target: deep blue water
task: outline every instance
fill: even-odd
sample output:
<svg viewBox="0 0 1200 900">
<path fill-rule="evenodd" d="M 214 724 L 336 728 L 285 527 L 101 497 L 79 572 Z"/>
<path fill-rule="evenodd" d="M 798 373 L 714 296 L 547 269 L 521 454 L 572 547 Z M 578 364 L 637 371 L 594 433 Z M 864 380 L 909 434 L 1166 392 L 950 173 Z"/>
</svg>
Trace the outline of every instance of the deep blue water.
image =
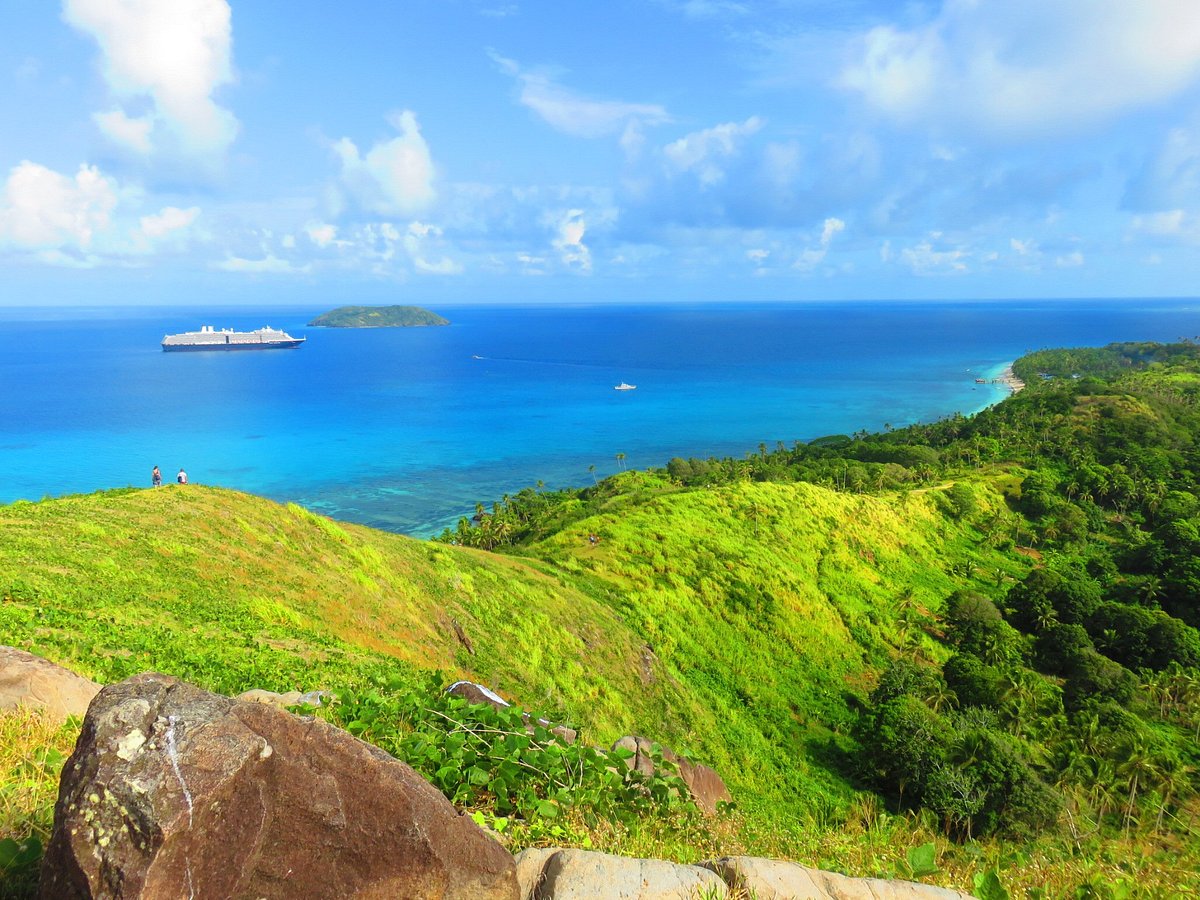
<svg viewBox="0 0 1200 900">
<path fill-rule="evenodd" d="M 859 303 L 776 305 L 438 308 L 454 323 L 450 327 L 370 330 L 310 329 L 304 324 L 321 309 L 0 309 L 0 503 L 149 482 L 151 465 L 160 464 L 168 481 L 182 465 L 194 482 L 224 485 L 302 504 L 335 517 L 412 534 L 430 534 L 484 503 L 542 480 L 548 486 L 581 485 L 616 470 L 618 452 L 629 466 L 663 465 L 671 456 L 742 455 L 760 445 L 936 419 L 956 411 L 971 413 L 1005 396 L 1004 388 L 975 384 L 1029 349 L 1137 339 L 1171 340 L 1200 332 L 1200 300 L 957 303 Z M 229 353 L 161 353 L 163 334 L 203 325 L 249 329 L 270 325 L 309 339 L 299 350 Z M 637 385 L 637 391 L 613 391 L 621 380 Z"/>
</svg>

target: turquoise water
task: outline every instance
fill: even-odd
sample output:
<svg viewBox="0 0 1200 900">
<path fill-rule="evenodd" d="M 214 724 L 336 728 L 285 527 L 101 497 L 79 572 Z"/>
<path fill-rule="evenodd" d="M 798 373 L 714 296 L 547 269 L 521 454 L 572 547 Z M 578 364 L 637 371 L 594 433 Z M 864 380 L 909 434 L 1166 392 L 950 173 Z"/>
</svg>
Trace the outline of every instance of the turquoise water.
<svg viewBox="0 0 1200 900">
<path fill-rule="evenodd" d="M 1135 339 L 1171 340 L 1200 331 L 1200 302 L 1139 300 L 964 303 L 861 303 L 774 305 L 437 308 L 453 324 L 439 328 L 352 330 L 305 328 L 318 309 L 0 309 L 0 502 L 148 483 L 155 463 L 169 480 L 182 465 L 194 482 L 224 485 L 302 504 L 339 518 L 412 534 L 427 535 L 485 503 L 541 480 L 548 486 L 580 485 L 617 470 L 617 452 L 629 466 L 663 465 L 671 456 L 742 455 L 758 446 L 930 420 L 958 411 L 971 413 L 1005 396 L 1005 388 L 976 384 L 1028 349 Z M 270 325 L 309 339 L 298 350 L 231 353 L 162 353 L 162 335 L 205 325 L 249 329 Z M 613 391 L 621 380 L 638 385 L 635 391 Z"/>
</svg>

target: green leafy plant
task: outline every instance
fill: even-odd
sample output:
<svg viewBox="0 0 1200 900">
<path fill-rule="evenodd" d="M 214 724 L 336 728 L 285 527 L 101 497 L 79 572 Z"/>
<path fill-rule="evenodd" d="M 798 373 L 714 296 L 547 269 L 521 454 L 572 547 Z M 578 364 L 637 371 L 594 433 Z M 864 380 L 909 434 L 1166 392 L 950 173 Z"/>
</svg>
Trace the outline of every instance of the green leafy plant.
<svg viewBox="0 0 1200 900">
<path fill-rule="evenodd" d="M 935 873 L 939 870 L 936 861 L 936 844 L 931 841 L 909 849 L 906 856 L 907 865 L 911 876 L 918 879 Z"/>
<path fill-rule="evenodd" d="M 606 751 L 580 743 L 569 743 L 545 720 L 528 714 L 518 707 L 496 708 L 486 704 L 475 705 L 436 689 L 429 693 L 395 690 L 382 683 L 374 690 L 343 696 L 334 713 L 347 730 L 393 753 L 423 774 L 456 805 L 472 808 L 486 807 L 496 816 L 554 820 L 570 809 L 590 820 L 600 817 L 621 821 L 661 812 L 692 813 L 695 809 L 686 787 L 656 747 L 653 754 L 654 774 L 646 776 L 625 764 L 633 753 L 621 749 Z"/>
</svg>

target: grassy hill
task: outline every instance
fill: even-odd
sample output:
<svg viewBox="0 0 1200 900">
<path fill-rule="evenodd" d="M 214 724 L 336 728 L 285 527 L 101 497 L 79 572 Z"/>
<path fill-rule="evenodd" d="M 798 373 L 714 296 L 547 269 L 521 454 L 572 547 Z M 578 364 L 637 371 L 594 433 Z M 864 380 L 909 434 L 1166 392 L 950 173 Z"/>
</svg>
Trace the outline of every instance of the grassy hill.
<svg viewBox="0 0 1200 900">
<path fill-rule="evenodd" d="M 353 688 L 380 674 L 420 684 L 423 670 L 443 670 L 447 680 L 473 678 L 532 708 L 582 726 L 590 740 L 605 744 L 626 733 L 643 733 L 715 765 L 741 794 L 802 795 L 833 786 L 828 772 L 807 766 L 805 740 L 844 725 L 865 670 L 901 641 L 896 603 L 906 587 L 918 585 L 922 605 L 934 606 L 954 585 L 946 570 L 976 551 L 979 537 L 968 524 L 950 521 L 928 497 L 856 498 L 808 485 L 740 485 L 709 492 L 675 491 L 581 520 L 522 559 L 417 540 L 331 520 L 242 493 L 199 486 L 109 492 L 0 507 L 0 624 L 9 641 L 107 683 L 152 668 L 219 690 Z M 628 483 L 653 478 L 629 472 Z"/>
</svg>

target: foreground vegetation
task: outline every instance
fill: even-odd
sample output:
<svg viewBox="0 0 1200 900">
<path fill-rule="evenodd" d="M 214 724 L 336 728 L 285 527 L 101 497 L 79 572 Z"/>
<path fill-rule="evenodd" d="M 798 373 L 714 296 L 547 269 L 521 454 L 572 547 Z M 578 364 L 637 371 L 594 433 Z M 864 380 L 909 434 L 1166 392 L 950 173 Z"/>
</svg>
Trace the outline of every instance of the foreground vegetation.
<svg viewBox="0 0 1200 900">
<path fill-rule="evenodd" d="M 786 857 L 855 874 L 921 878 L 994 896 L 1190 896 L 1200 889 L 1196 826 L 1200 724 L 1200 499 L 1200 356 L 1194 345 L 1133 345 L 1031 354 L 1014 367 L 1030 387 L 979 416 L 759 450 L 742 459 L 671 460 L 663 471 L 627 472 L 578 491 L 526 489 L 429 543 L 332 521 L 234 492 L 192 486 L 113 492 L 0 508 L 0 629 L 9 641 L 104 682 L 154 668 L 231 695 L 249 688 L 334 690 L 341 701 L 323 714 L 412 763 L 514 847 L 546 842 L 681 859 L 740 852 Z M 640 733 L 716 767 L 730 785 L 737 805 L 711 822 L 698 817 L 669 778 L 645 786 L 617 778 L 592 748 Z M 440 695 L 455 678 L 475 679 L 545 716 L 581 729 L 578 748 L 562 748 L 548 732 L 526 735 L 501 714 Z M 50 783 L 63 739 L 7 720 L 0 765 Z M 45 836 L 52 793 L 43 787 L 0 820 L 16 848 L 28 836 Z"/>
</svg>

